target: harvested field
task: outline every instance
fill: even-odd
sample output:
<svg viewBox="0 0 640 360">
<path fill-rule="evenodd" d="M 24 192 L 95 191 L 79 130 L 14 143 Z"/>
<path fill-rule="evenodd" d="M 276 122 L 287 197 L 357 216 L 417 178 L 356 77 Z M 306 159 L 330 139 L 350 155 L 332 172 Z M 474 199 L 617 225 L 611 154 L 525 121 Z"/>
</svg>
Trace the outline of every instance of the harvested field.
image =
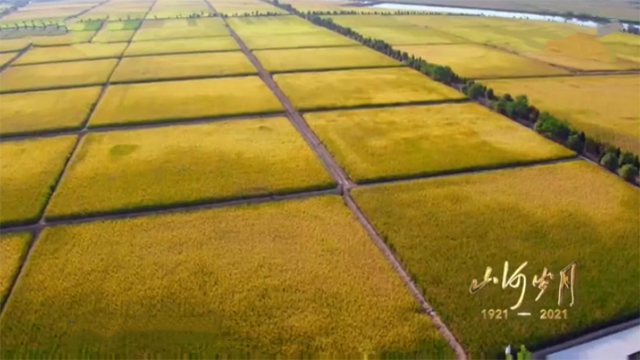
<svg viewBox="0 0 640 360">
<path fill-rule="evenodd" d="M 0 53 L 0 67 L 4 66 L 5 65 L 14 58 L 17 54 L 17 52 L 11 52 L 7 53 Z"/>
<path fill-rule="evenodd" d="M 125 56 L 148 55 L 159 54 L 182 53 L 216 51 L 239 50 L 239 46 L 233 38 L 229 36 L 220 36 L 218 37 L 208 38 L 188 39 L 153 41 L 132 42 L 125 52 Z"/>
<path fill-rule="evenodd" d="M 585 161 L 575 161 L 566 163 L 452 176 L 440 178 L 353 189 L 352 193 L 360 207 L 413 275 L 438 314 L 473 358 L 497 358 L 504 353 L 505 344 L 525 344 L 529 350 L 537 350 L 545 343 L 568 335 L 600 328 L 606 323 L 636 316 L 640 305 L 640 273 L 629 270 L 640 268 L 640 251 L 637 245 L 640 237 L 640 194 L 638 189 L 622 181 L 615 175 Z M 499 284 L 489 284 L 474 295 L 469 290 L 473 279 L 481 281 L 487 266 L 494 268 L 491 275 L 502 279 L 505 260 L 509 262 L 509 277 L 523 263 L 528 262 L 522 272 L 526 289 L 517 276 L 512 288 L 504 288 Z M 558 301 L 560 270 L 576 261 L 574 298 L 567 289 L 559 306 Z M 541 276 L 545 267 L 553 274 L 546 292 L 536 301 L 540 289 L 530 283 L 534 276 Z M 540 311 L 544 309 L 567 309 L 567 320 L 540 320 Z M 507 320 L 483 320 L 482 309 L 507 309 Z M 517 317 L 516 312 L 531 312 L 532 317 Z M 516 308 L 522 293 L 522 303 Z"/>
<path fill-rule="evenodd" d="M 107 59 L 105 60 L 82 61 L 74 62 L 56 63 L 10 67 L 0 74 L 0 92 L 24 90 L 38 90 L 69 86 L 94 85 L 99 85 L 106 82 L 117 62 L 117 59 Z"/>
<path fill-rule="evenodd" d="M 0 321 L 2 353 L 26 354 L 30 351 L 46 351 L 56 347 L 51 356 L 71 357 L 83 348 L 92 348 L 92 357 L 104 358 L 107 353 L 120 358 L 141 358 L 151 353 L 161 358 L 181 358 L 187 355 L 210 358 L 222 353 L 301 354 L 333 353 L 338 354 L 388 351 L 429 353 L 430 358 L 452 358 L 447 345 L 398 278 L 337 195 L 315 198 L 156 216 L 97 222 L 45 229 L 32 251 Z"/>
<path fill-rule="evenodd" d="M 4 135 L 36 132 L 45 130 L 62 129 L 79 129 L 88 116 L 91 108 L 96 101 L 101 90 L 101 87 L 84 87 L 72 89 L 26 92 L 0 95 L 0 134 Z"/>
<path fill-rule="evenodd" d="M 123 58 L 112 76 L 111 82 L 136 81 L 141 81 L 165 79 L 193 78 L 210 76 L 239 75 L 257 74 L 257 70 L 241 51 L 235 52 L 202 53 L 136 57 Z"/>
<path fill-rule="evenodd" d="M 357 46 L 361 44 L 351 39 L 326 30 L 322 32 L 303 34 L 275 35 L 269 36 L 250 36 L 252 37 L 243 36 L 242 38 L 249 49 L 255 50 L 278 49 L 286 49 L 308 47 L 352 46 Z"/>
<path fill-rule="evenodd" d="M 14 280 L 17 275 L 18 270 L 23 260 L 32 237 L 30 233 L 18 233 L 4 234 L 0 235 L 0 303 L 3 303 Z"/>
<path fill-rule="evenodd" d="M 177 19 L 155 20 L 145 20 L 135 35 L 132 41 L 159 40 L 165 39 L 188 38 L 195 38 L 217 36 L 229 36 L 228 30 L 225 26 L 223 20 L 219 18 L 201 18 L 197 19 Z"/>
<path fill-rule="evenodd" d="M 322 112 L 305 114 L 308 123 L 352 179 L 361 182 L 383 179 L 409 177 L 421 174 L 430 174 L 482 167 L 521 163 L 571 156 L 573 152 L 523 127 L 476 104 L 468 103 L 374 109 Z"/>
<path fill-rule="evenodd" d="M 315 155 L 285 117 L 261 120 L 234 120 L 198 125 L 188 125 L 139 130 L 121 131 L 89 134 L 83 139 L 79 149 L 52 200 L 46 216 L 51 217 L 82 215 L 216 200 L 330 187 L 335 185 Z"/>
<path fill-rule="evenodd" d="M 296 107 L 303 110 L 361 106 L 359 105 L 408 103 L 422 101 L 433 101 L 449 99 L 459 99 L 465 96 L 453 89 L 429 79 L 408 68 L 392 68 L 390 69 L 375 69 L 340 71 L 318 72 L 274 75 L 274 79 Z"/>
<path fill-rule="evenodd" d="M 531 102 L 539 108 L 550 112 L 556 116 L 567 121 L 574 127 L 583 131 L 588 135 L 635 153 L 640 155 L 640 104 L 637 100 L 640 95 L 640 80 L 637 75 L 611 75 L 605 76 L 563 77 L 551 78 L 498 80 L 483 82 L 500 94 L 508 93 L 513 95 L 520 94 L 526 94 Z"/>
<path fill-rule="evenodd" d="M 5 225 L 34 222 L 38 220 L 50 195 L 50 188 L 55 182 L 76 140 L 74 136 L 57 137 L 6 142 L 0 143 L 0 151 L 2 155 L 0 162 L 1 169 L 0 176 L 0 224 Z"/>
<path fill-rule="evenodd" d="M 40 36 L 38 37 L 33 37 L 32 41 L 34 46 L 53 46 L 68 45 L 87 42 L 91 40 L 95 33 L 95 31 L 78 31 L 74 32 L 71 32 L 64 35 Z"/>
<path fill-rule="evenodd" d="M 278 72 L 298 70 L 334 69 L 368 67 L 384 67 L 403 66 L 403 64 L 389 57 L 364 46 L 355 46 L 353 47 L 314 48 L 306 49 L 274 50 L 255 51 L 255 55 L 263 66 L 270 72 Z"/>
<path fill-rule="evenodd" d="M 130 41 L 135 34 L 136 30 L 123 30 L 115 31 L 107 29 L 103 29 L 95 35 L 95 36 L 92 40 L 91 39 L 92 43 L 105 43 L 126 42 Z"/>
<path fill-rule="evenodd" d="M 241 17 L 229 18 L 227 21 L 229 25 L 238 35 L 244 39 L 245 37 L 262 36 L 302 34 L 321 32 L 329 31 L 294 15 L 289 16 L 259 17 Z"/>
<path fill-rule="evenodd" d="M 90 121 L 89 126 L 129 123 L 157 122 L 184 119 L 275 112 L 283 110 L 280 103 L 257 75 L 247 77 L 193 80 L 121 85 L 110 86 L 106 91 L 101 101 L 98 105 Z"/>
<path fill-rule="evenodd" d="M 79 44 L 67 46 L 45 47 L 34 48 L 29 50 L 13 63 L 17 65 L 22 64 L 28 64 L 47 63 L 74 60 L 87 60 L 103 58 L 118 58 L 123 52 L 128 44 L 125 43 L 117 43 L 113 44 Z"/>
<path fill-rule="evenodd" d="M 430 63 L 450 66 L 461 77 L 480 79 L 485 78 L 530 75 L 554 75 L 569 74 L 568 71 L 552 66 L 536 60 L 476 44 L 459 44 L 453 45 L 409 46 L 397 47 L 397 49 L 423 58 Z"/>
</svg>

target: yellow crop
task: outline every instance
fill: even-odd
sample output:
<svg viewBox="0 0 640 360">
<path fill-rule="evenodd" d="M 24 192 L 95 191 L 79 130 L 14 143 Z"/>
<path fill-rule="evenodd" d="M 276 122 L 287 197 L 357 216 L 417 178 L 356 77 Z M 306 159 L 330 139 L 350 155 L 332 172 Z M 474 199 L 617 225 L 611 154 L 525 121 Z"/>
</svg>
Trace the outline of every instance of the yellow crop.
<svg viewBox="0 0 640 360">
<path fill-rule="evenodd" d="M 229 36 L 217 36 L 219 37 L 207 38 L 169 40 L 133 42 L 125 52 L 125 56 L 142 55 L 177 53 L 199 52 L 223 50 L 239 50 L 239 46 L 233 38 Z"/>
<path fill-rule="evenodd" d="M 386 16 L 382 17 L 377 15 L 373 16 L 368 16 L 359 15 L 355 16 L 333 16 L 332 19 L 338 24 L 352 28 L 364 36 L 383 40 L 392 45 L 442 44 L 459 43 L 466 42 L 466 40 L 460 38 L 437 30 L 408 24 L 401 20 L 402 17 Z"/>
<path fill-rule="evenodd" d="M 35 47 L 36 46 L 68 45 L 80 43 L 87 42 L 95 35 L 95 31 L 75 31 L 62 35 L 41 36 L 33 37 L 32 41 Z"/>
<path fill-rule="evenodd" d="M 2 41 L 0 41 L 0 51 L 4 52 L 17 51 L 22 49 L 29 45 L 30 41 L 30 40 L 25 38 L 22 38 L 18 39 L 2 39 Z"/>
<path fill-rule="evenodd" d="M 0 76 L 0 92 L 19 90 L 35 90 L 52 88 L 65 86 L 98 85 L 105 83 L 117 62 L 117 59 L 99 60 L 31 65 L 12 67 L 7 68 Z"/>
<path fill-rule="evenodd" d="M 548 111 L 556 116 L 569 122 L 575 127 L 600 140 L 611 143 L 640 155 L 640 104 L 637 100 L 640 95 L 640 78 L 636 75 L 617 75 L 615 76 L 593 76 L 526 79 L 498 80 L 482 82 L 495 89 L 496 93 L 526 94 L 530 102 L 540 108 Z"/>
<path fill-rule="evenodd" d="M 447 346 L 385 259 L 337 196 L 325 196 L 315 198 L 83 224 L 45 229 L 32 251 L 26 266 L 0 321 L 2 351 L 17 352 L 57 347 L 54 357 L 74 357 L 82 348 L 96 350 L 96 357 L 105 358 L 109 354 L 117 358 L 184 358 L 189 352 L 207 358 L 236 351 L 295 354 L 350 353 L 362 356 L 365 351 L 404 351 L 429 350 L 446 352 Z"/>
<path fill-rule="evenodd" d="M 21 263 L 22 262 L 31 239 L 31 233 L 13 233 L 0 235 L 0 302 L 3 302 L 14 279 Z"/>
<path fill-rule="evenodd" d="M 297 34 L 271 35 L 263 36 L 259 35 L 245 36 L 241 37 L 249 49 L 273 49 L 288 48 L 311 47 L 340 46 L 351 46 L 360 45 L 359 43 L 351 39 L 326 30 L 323 32 Z"/>
<path fill-rule="evenodd" d="M 460 92 L 432 80 L 409 68 L 384 68 L 382 69 L 374 69 L 284 74 L 275 75 L 274 79 L 297 108 L 304 109 L 328 108 L 372 104 L 408 103 L 412 102 L 464 98 Z"/>
<path fill-rule="evenodd" d="M 89 126 L 124 123 L 149 122 L 206 117 L 274 112 L 282 110 L 282 106 L 273 94 L 257 76 L 228 78 L 188 80 L 109 86 L 90 120 Z"/>
<path fill-rule="evenodd" d="M 526 343 L 528 348 L 541 346 L 541 342 L 546 342 L 610 322 L 612 318 L 622 318 L 636 314 L 640 301 L 640 272 L 640 250 L 638 246 L 640 235 L 640 192 L 614 175 L 592 164 L 578 160 L 567 163 L 453 176 L 354 189 L 355 199 L 376 228 L 393 247 L 401 260 L 415 277 L 436 311 L 473 358 L 481 358 L 483 354 L 498 354 L 506 344 Z M 574 261 L 577 265 L 574 285 L 574 306 L 569 306 L 571 295 L 565 289 L 562 303 L 558 306 L 559 271 Z M 501 288 L 504 261 L 509 261 L 509 277 L 523 262 L 528 262 L 522 273 L 526 287 L 521 306 L 510 311 L 518 302 L 523 286 Z M 489 284 L 473 296 L 469 290 L 473 278 L 481 282 L 487 266 L 493 267 L 492 275 L 500 279 L 498 284 Z M 536 301 L 540 289 L 532 284 L 534 275 L 541 276 L 545 266 L 554 276 L 544 294 Z M 568 318 L 560 320 L 540 320 L 541 309 L 567 309 Z M 481 309 L 508 309 L 508 320 L 484 320 Z M 531 317 L 519 317 L 516 312 L 531 312 Z"/>
<path fill-rule="evenodd" d="M 476 104 L 465 104 L 422 106 L 309 113 L 304 115 L 312 128 L 353 179 L 360 180 L 403 177 L 416 174 L 439 172 L 514 163 L 524 163 L 532 161 L 570 156 L 575 153 L 515 123 Z"/>
<path fill-rule="evenodd" d="M 132 41 L 156 40 L 166 39 L 187 38 L 192 38 L 216 36 L 229 36 L 228 30 L 225 26 L 223 20 L 219 18 L 199 18 L 197 19 L 180 19 L 150 20 L 144 21 L 134 36 Z"/>
<path fill-rule="evenodd" d="M 0 224 L 29 222 L 39 219 L 41 213 L 46 202 L 50 196 L 50 188 L 55 182 L 76 140 L 74 136 L 57 137 L 16 141 L 9 141 L 0 143 L 0 168 Z"/>
<path fill-rule="evenodd" d="M 0 53 L 0 67 L 5 65 L 6 64 L 17 55 L 17 52 L 9 52 L 7 53 Z"/>
<path fill-rule="evenodd" d="M 87 118 L 90 109 L 97 99 L 100 91 L 100 87 L 86 87 L 81 88 L 58 90 L 26 92 L 0 95 L 0 134 L 12 134 L 55 129 L 78 128 Z"/>
<path fill-rule="evenodd" d="M 29 50 L 14 62 L 14 64 L 22 64 L 41 63 L 54 62 L 68 60 L 88 60 L 96 58 L 117 58 L 122 54 L 127 45 L 126 43 L 116 43 L 112 44 L 79 44 L 66 46 L 48 47 L 37 47 Z"/>
<path fill-rule="evenodd" d="M 569 74 L 568 71 L 546 64 L 542 62 L 488 47 L 478 44 L 458 44 L 452 45 L 412 46 L 397 47 L 397 49 L 422 58 L 431 63 L 450 66 L 458 75 L 468 78 L 479 78 L 529 75 L 550 75 Z"/>
<path fill-rule="evenodd" d="M 212 4 L 219 13 L 229 15 L 249 13 L 254 14 L 256 11 L 260 14 L 264 14 L 268 12 L 272 13 L 287 14 L 286 11 L 274 6 L 261 1 L 250 1 L 244 0 L 242 1 L 212 1 Z"/>
<path fill-rule="evenodd" d="M 372 67 L 381 67 L 402 66 L 403 64 L 385 55 L 363 46 L 356 46 L 352 47 L 315 48 L 305 49 L 275 50 L 254 51 L 254 53 L 262 65 L 268 70 L 274 72 L 294 70 L 334 69 L 345 68 Z"/>
<path fill-rule="evenodd" d="M 48 208 L 47 217 L 104 212 L 125 209 L 159 206 L 170 204 L 200 202 L 213 199 L 235 198 L 260 194 L 288 192 L 302 189 L 331 187 L 333 181 L 309 147 L 285 118 L 260 120 L 235 120 L 205 124 L 89 134 L 84 138 Z"/>
<path fill-rule="evenodd" d="M 122 42 L 129 42 L 137 30 L 118 30 L 116 31 L 105 28 L 99 32 L 91 39 L 92 43 L 99 43 Z"/>
<path fill-rule="evenodd" d="M 241 51 L 231 52 L 184 54 L 153 56 L 123 58 L 111 78 L 110 82 L 126 81 L 200 77 L 235 74 L 242 75 L 256 74 L 257 70 Z"/>
<path fill-rule="evenodd" d="M 229 18 L 227 21 L 230 27 L 240 36 L 244 39 L 244 37 L 278 35 L 301 34 L 323 32 L 329 32 L 325 29 L 296 16 L 275 16 L 273 17 L 241 17 Z"/>
</svg>

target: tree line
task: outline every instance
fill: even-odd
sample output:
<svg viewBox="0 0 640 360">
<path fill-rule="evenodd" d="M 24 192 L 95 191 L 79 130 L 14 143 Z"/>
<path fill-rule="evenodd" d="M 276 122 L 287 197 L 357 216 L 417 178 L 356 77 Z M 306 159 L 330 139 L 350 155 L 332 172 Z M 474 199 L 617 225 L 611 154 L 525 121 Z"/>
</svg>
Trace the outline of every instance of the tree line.
<svg viewBox="0 0 640 360">
<path fill-rule="evenodd" d="M 620 148 L 599 141 L 572 127 L 566 122 L 555 117 L 546 111 L 542 112 L 530 104 L 526 95 L 519 95 L 514 98 L 509 94 L 505 94 L 499 97 L 495 95 L 494 90 L 478 82 L 458 76 L 450 67 L 429 63 L 422 58 L 395 49 L 388 43 L 383 40 L 364 36 L 350 28 L 337 24 L 330 18 L 323 18 L 311 12 L 304 13 L 299 11 L 289 4 L 280 4 L 274 1 L 275 5 L 293 14 L 306 19 L 314 24 L 328 29 L 355 40 L 375 50 L 402 62 L 434 80 L 460 90 L 468 97 L 511 119 L 533 125 L 534 130 L 571 149 L 596 161 L 605 168 L 619 175 L 626 180 L 635 183 L 640 167 L 640 160 L 638 156 L 630 152 L 623 152 Z"/>
</svg>

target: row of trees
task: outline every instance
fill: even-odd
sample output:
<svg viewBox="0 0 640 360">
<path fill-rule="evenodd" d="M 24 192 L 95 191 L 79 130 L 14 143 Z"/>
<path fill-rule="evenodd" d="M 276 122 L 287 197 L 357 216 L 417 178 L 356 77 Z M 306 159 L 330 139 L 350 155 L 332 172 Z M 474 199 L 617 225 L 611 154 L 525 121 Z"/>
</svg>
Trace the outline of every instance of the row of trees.
<svg viewBox="0 0 640 360">
<path fill-rule="evenodd" d="M 366 37 L 350 28 L 337 24 L 330 18 L 323 18 L 312 13 L 303 13 L 294 8 L 289 4 L 280 4 L 274 4 L 289 12 L 304 18 L 317 25 L 339 33 L 406 64 L 416 70 L 428 76 L 434 80 L 458 89 L 470 98 L 514 120 L 533 124 L 534 130 L 572 149 L 578 153 L 587 155 L 596 160 L 604 167 L 618 174 L 626 180 L 634 182 L 638 174 L 640 163 L 638 156 L 629 152 L 622 152 L 619 148 L 608 145 L 588 136 L 583 132 L 574 129 L 565 122 L 553 116 L 547 112 L 540 112 L 536 107 L 529 104 L 528 98 L 524 95 L 519 95 L 514 98 L 508 93 L 498 98 L 492 89 L 478 82 L 459 77 L 450 67 L 429 63 L 422 58 L 395 49 L 389 44 L 383 40 Z"/>
</svg>

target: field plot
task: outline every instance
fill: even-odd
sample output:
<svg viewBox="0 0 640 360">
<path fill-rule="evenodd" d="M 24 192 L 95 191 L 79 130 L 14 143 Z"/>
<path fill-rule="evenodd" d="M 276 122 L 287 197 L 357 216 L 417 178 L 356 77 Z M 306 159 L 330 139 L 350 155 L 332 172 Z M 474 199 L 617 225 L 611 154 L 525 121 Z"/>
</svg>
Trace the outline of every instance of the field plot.
<svg viewBox="0 0 640 360">
<path fill-rule="evenodd" d="M 14 58 L 17 54 L 17 52 L 11 52 L 7 53 L 0 53 L 0 67 L 4 66 L 5 65 Z"/>
<path fill-rule="evenodd" d="M 103 29 L 96 34 L 91 41 L 93 43 L 107 43 L 126 42 L 130 41 L 135 34 L 136 30 L 115 30 Z"/>
<path fill-rule="evenodd" d="M 68 45 L 87 42 L 91 40 L 95 33 L 95 31 L 76 31 L 61 35 L 41 36 L 33 37 L 32 42 L 34 46 L 53 46 Z"/>
<path fill-rule="evenodd" d="M 240 1 L 236 0 L 231 1 L 225 0 L 213 0 L 211 3 L 219 13 L 229 15 L 254 14 L 265 14 L 269 13 L 274 14 L 287 14 L 286 11 L 274 6 L 261 1 L 241 0 Z"/>
<path fill-rule="evenodd" d="M 285 117 L 260 120 L 233 120 L 200 125 L 188 125 L 139 130 L 121 131 L 89 134 L 83 139 L 77 154 L 72 160 L 70 167 L 53 197 L 46 216 L 53 217 L 100 213 L 243 197 L 276 193 L 284 193 L 305 189 L 329 188 L 336 185 L 313 153 Z"/>
<path fill-rule="evenodd" d="M 12 52 L 16 52 L 23 49 L 29 45 L 31 40 L 22 38 L 20 39 L 1 39 L 0 44 L 0 53 Z"/>
<path fill-rule="evenodd" d="M 351 46 L 357 46 L 361 44 L 356 41 L 351 39 L 337 34 L 327 30 L 321 29 L 325 31 L 313 33 L 280 35 L 241 37 L 248 47 L 253 50 L 280 49 L 284 49 L 310 47 Z"/>
<path fill-rule="evenodd" d="M 230 18 L 227 20 L 230 27 L 242 38 L 246 37 L 261 36 L 299 34 L 315 33 L 329 31 L 294 15 L 288 16 L 260 17 L 240 17 Z"/>
<path fill-rule="evenodd" d="M 15 65 L 29 64 L 46 63 L 74 60 L 87 60 L 105 58 L 118 58 L 123 52 L 128 44 L 124 43 L 117 43 L 115 44 L 79 44 L 68 46 L 44 47 L 34 48 L 29 50 L 14 62 Z"/>
<path fill-rule="evenodd" d="M 257 76 L 249 76 L 233 78 L 205 79 L 122 85 L 115 85 L 108 88 L 90 120 L 89 126 L 93 126 L 128 123 L 158 122 L 183 119 L 276 112 L 282 110 L 282 106 L 271 92 Z"/>
<path fill-rule="evenodd" d="M 199 18 L 197 19 L 178 19 L 156 20 L 145 20 L 135 35 L 132 41 L 158 40 L 182 38 L 194 38 L 220 36 L 229 36 L 228 30 L 225 26 L 223 20 L 216 18 Z"/>
<path fill-rule="evenodd" d="M 384 67 L 403 66 L 403 64 L 387 56 L 363 46 L 355 46 L 353 47 L 315 48 L 305 49 L 275 50 L 255 51 L 254 53 L 261 63 L 268 71 L 275 72 L 324 69 L 359 68 L 364 67 Z"/>
<path fill-rule="evenodd" d="M 442 319 L 473 358 L 497 358 L 504 350 L 504 344 L 526 344 L 529 350 L 539 349 L 545 342 L 580 331 L 588 330 L 611 320 L 637 315 L 640 295 L 640 273 L 628 270 L 640 267 L 638 240 L 640 233 L 640 195 L 637 189 L 595 165 L 580 160 L 567 163 L 453 176 L 441 178 L 354 189 L 353 194 L 357 202 L 379 232 L 395 250 Z M 487 266 L 494 268 L 492 275 L 502 279 L 505 260 L 509 262 L 508 276 L 524 263 L 528 262 L 522 272 L 527 287 L 521 282 L 504 290 L 500 284 L 489 284 L 474 295 L 469 290 L 473 278 L 481 281 Z M 558 300 L 560 270 L 576 261 L 573 295 L 566 289 L 559 307 Z M 494 308 L 508 310 L 508 319 L 497 326 L 490 320 L 483 319 L 481 309 Z M 547 289 L 536 302 L 540 289 L 530 285 L 534 275 L 540 277 L 545 267 L 553 274 Z M 567 320 L 540 320 L 541 309 L 567 309 Z M 531 312 L 531 317 L 517 317 L 516 312 Z M 516 306 L 522 293 L 522 303 Z"/>
<path fill-rule="evenodd" d="M 2 154 L 0 161 L 1 170 L 0 175 L 0 224 L 4 225 L 34 222 L 39 219 L 46 202 L 50 195 L 50 188 L 55 182 L 76 140 L 74 136 L 65 136 L 49 138 L 4 142 L 0 143 L 0 150 Z"/>
<path fill-rule="evenodd" d="M 150 55 L 159 54 L 182 53 L 198 52 L 219 51 L 240 50 L 237 42 L 230 36 L 217 36 L 219 37 L 206 38 L 167 40 L 133 42 L 125 52 L 125 56 Z"/>
<path fill-rule="evenodd" d="M 79 128 L 86 119 L 92 106 L 96 102 L 101 89 L 100 87 L 85 87 L 73 89 L 26 92 L 0 95 L 0 135 L 6 135 L 10 134 L 31 133 L 46 130 Z"/>
<path fill-rule="evenodd" d="M 304 114 L 309 124 L 336 159 L 353 179 L 359 182 L 383 179 L 411 177 L 417 175 L 520 163 L 571 156 L 573 152 L 476 104 L 468 103 L 376 109 L 322 112 Z"/>
<path fill-rule="evenodd" d="M 108 353 L 120 358 L 142 358 L 148 353 L 160 358 L 182 358 L 188 354 L 209 359 L 222 353 L 301 354 L 333 353 L 337 354 L 392 351 L 429 353 L 430 358 L 452 357 L 445 342 L 337 195 L 316 198 L 157 216 L 48 228 L 36 244 L 0 320 L 2 352 L 25 356 L 30 351 L 56 349 L 52 357 L 73 357 L 82 347 L 94 350 L 91 357 L 104 358 Z"/>
<path fill-rule="evenodd" d="M 530 102 L 562 119 L 567 121 L 577 128 L 598 139 L 619 146 L 640 155 L 640 105 L 637 100 L 640 95 L 640 80 L 637 75 L 613 75 L 605 76 L 563 77 L 552 78 L 497 80 L 485 82 L 499 94 L 526 94 Z"/>
<path fill-rule="evenodd" d="M 12 282 L 16 275 L 25 255 L 31 239 L 31 234 L 27 233 L 13 233 L 0 235 L 0 303 L 2 303 L 7 295 Z"/>
<path fill-rule="evenodd" d="M 274 75 L 274 79 L 297 108 L 304 110 L 343 107 L 353 107 L 376 104 L 396 104 L 423 101 L 433 101 L 455 99 L 460 99 L 464 97 L 460 92 L 422 76 L 411 69 L 405 68 L 376 69 L 318 72 Z"/>
<path fill-rule="evenodd" d="M 27 90 L 35 90 L 46 89 L 69 86 L 92 85 L 100 85 L 107 81 L 110 74 L 118 61 L 115 59 L 107 59 L 105 60 L 82 61 L 74 62 L 56 63 L 10 67 L 0 74 L 0 92 Z"/>
<path fill-rule="evenodd" d="M 181 79 L 211 76 L 244 75 L 254 74 L 258 72 L 242 52 L 231 52 L 187 54 L 135 57 L 123 58 L 111 78 L 112 83 L 122 82 L 143 81 L 161 79 Z"/>
<path fill-rule="evenodd" d="M 542 62 L 488 47 L 478 44 L 458 44 L 452 45 L 412 46 L 405 46 L 396 48 L 422 58 L 431 63 L 450 66 L 458 75 L 468 78 L 480 78 L 532 75 L 550 75 L 569 74 L 568 71 L 548 65 Z"/>
</svg>

